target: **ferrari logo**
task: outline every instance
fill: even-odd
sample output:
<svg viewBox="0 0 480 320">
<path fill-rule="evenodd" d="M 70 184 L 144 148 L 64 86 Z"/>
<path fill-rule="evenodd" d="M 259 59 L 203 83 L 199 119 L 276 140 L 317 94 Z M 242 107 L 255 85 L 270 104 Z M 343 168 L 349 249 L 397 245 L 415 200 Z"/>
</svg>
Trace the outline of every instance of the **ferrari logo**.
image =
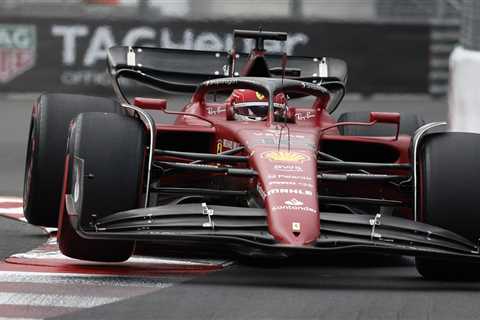
<svg viewBox="0 0 480 320">
<path fill-rule="evenodd" d="M 283 151 L 267 151 L 262 154 L 262 158 L 268 159 L 269 160 L 273 162 L 283 162 L 302 163 L 306 161 L 310 160 L 310 157 L 302 153 L 297 152 Z"/>
<path fill-rule="evenodd" d="M 300 232 L 301 230 L 301 224 L 298 222 L 292 222 L 292 231 L 295 232 Z"/>
<path fill-rule="evenodd" d="M 36 41 L 36 31 L 35 26 L 31 25 L 0 24 L 0 83 L 5 83 L 9 81 L 33 67 L 35 63 Z"/>
</svg>

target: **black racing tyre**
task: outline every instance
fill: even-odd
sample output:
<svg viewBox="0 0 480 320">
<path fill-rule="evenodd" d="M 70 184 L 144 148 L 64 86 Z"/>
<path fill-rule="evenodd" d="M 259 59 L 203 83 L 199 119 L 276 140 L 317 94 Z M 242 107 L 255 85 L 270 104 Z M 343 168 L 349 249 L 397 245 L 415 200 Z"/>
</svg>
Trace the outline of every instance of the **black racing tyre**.
<svg viewBox="0 0 480 320">
<path fill-rule="evenodd" d="M 480 239 L 480 216 L 478 210 L 480 206 L 480 198 L 477 193 L 480 188 L 480 172 L 479 168 L 480 150 L 480 135 L 473 133 L 450 132 L 434 133 L 424 136 L 418 151 L 419 175 L 419 189 L 418 216 L 420 221 L 452 231 L 475 243 Z M 422 276 L 427 279 L 444 280 L 480 280 L 480 264 L 416 257 L 416 263 L 417 269 Z"/>
<path fill-rule="evenodd" d="M 380 123 L 371 127 L 359 126 L 340 126 L 338 129 L 341 135 L 352 136 L 394 136 L 396 132 L 396 127 L 392 124 L 386 124 Z M 412 136 L 416 130 L 424 124 L 424 121 L 416 114 L 400 112 L 401 119 L 400 122 L 400 134 L 406 134 Z M 347 112 L 340 115 L 337 121 L 340 122 L 368 122 L 370 117 L 370 111 L 360 111 L 358 112 Z"/>
<path fill-rule="evenodd" d="M 75 120 L 69 137 L 68 154 L 68 177 L 65 181 L 65 194 L 75 193 L 75 182 L 72 178 L 72 173 L 75 161 L 82 161 L 84 170 L 83 174 L 84 178 L 81 195 L 77 194 L 81 211 L 79 217 L 69 217 L 63 205 L 62 215 L 59 221 L 59 230 L 58 241 L 61 252 L 70 257 L 83 260 L 112 262 L 119 261 L 124 261 L 130 257 L 134 249 L 134 241 L 86 239 L 80 236 L 74 229 L 71 223 L 88 226 L 92 219 L 91 215 L 95 214 L 97 219 L 121 211 L 138 208 L 141 200 L 145 144 L 145 136 L 143 124 L 137 119 L 116 114 L 102 113 L 85 113 L 79 115 Z"/>
<path fill-rule="evenodd" d="M 122 107 L 113 100 L 99 97 L 65 94 L 43 94 L 38 99 L 33 108 L 31 119 L 28 145 L 27 149 L 23 197 L 24 214 L 29 223 L 47 227 L 57 227 L 58 218 L 66 145 L 69 125 L 71 120 L 81 113 L 94 111 L 114 113 L 120 113 L 124 112 Z"/>
</svg>

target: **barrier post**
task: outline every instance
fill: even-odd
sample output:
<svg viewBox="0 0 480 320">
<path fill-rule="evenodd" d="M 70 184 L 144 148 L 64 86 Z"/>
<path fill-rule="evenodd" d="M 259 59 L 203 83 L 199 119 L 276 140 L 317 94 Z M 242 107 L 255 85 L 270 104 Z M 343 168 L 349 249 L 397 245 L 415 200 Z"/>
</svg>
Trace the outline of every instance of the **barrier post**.
<svg viewBox="0 0 480 320">
<path fill-rule="evenodd" d="M 476 0 L 463 0 L 460 44 L 455 48 L 450 57 L 449 63 L 450 75 L 448 100 L 449 106 L 448 122 L 450 131 L 456 131 L 480 133 L 480 89 L 479 85 L 480 81 L 480 1 Z"/>
</svg>

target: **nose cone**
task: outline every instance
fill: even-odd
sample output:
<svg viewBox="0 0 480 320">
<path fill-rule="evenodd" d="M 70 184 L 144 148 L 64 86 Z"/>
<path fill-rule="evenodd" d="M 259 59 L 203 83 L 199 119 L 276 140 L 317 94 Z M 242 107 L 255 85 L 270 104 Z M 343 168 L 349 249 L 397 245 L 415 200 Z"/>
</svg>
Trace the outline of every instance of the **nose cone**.
<svg viewBox="0 0 480 320">
<path fill-rule="evenodd" d="M 269 231 L 279 243 L 294 245 L 306 245 L 315 242 L 320 232 L 320 227 L 317 195 L 316 162 L 316 156 L 309 149 L 293 150 L 280 150 L 264 148 L 259 148 L 254 153 L 253 160 L 256 168 L 259 173 L 258 190 L 264 201 L 268 216 Z"/>
</svg>

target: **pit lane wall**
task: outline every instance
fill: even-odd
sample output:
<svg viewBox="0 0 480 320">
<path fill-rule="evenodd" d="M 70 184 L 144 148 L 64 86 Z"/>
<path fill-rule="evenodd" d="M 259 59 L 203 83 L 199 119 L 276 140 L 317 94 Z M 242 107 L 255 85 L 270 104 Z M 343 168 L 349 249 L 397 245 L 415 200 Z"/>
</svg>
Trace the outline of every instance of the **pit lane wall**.
<svg viewBox="0 0 480 320">
<path fill-rule="evenodd" d="M 284 48 L 288 54 L 312 56 L 333 56 L 346 60 L 349 66 L 349 78 L 348 91 L 367 95 L 375 93 L 428 93 L 430 26 L 421 24 L 406 24 L 359 22 L 273 20 L 267 21 L 195 21 L 175 20 L 152 22 L 145 22 L 137 20 L 103 20 L 0 17 L 0 92 L 69 92 L 112 95 L 110 81 L 105 68 L 106 49 L 114 44 L 159 46 L 163 47 L 206 50 L 230 50 L 232 42 L 231 30 L 236 29 L 256 29 L 261 25 L 264 30 L 289 31 L 289 37 Z M 283 50 L 279 43 L 266 43 L 267 50 L 278 51 Z M 237 48 L 247 50 L 253 43 L 248 40 L 238 42 Z"/>
</svg>

